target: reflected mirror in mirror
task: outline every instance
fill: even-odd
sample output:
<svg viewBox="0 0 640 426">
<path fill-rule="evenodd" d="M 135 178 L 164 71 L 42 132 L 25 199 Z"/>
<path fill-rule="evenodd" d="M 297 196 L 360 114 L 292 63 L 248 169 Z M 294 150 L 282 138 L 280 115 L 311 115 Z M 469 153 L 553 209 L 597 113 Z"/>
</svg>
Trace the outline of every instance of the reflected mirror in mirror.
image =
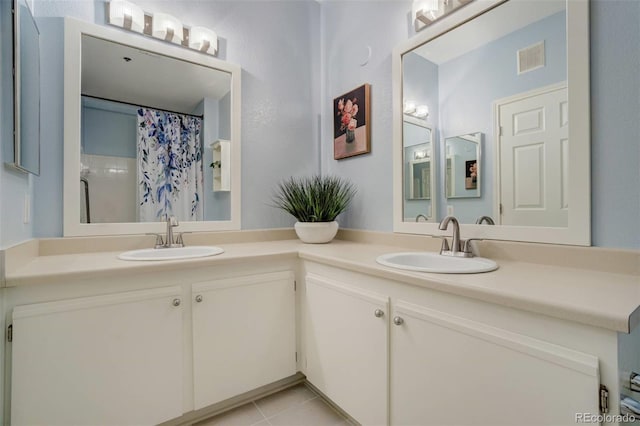
<svg viewBox="0 0 640 426">
<path fill-rule="evenodd" d="M 14 101 L 14 166 L 21 170 L 37 175 L 40 173 L 40 58 L 39 31 L 30 8 L 25 0 L 15 0 L 13 5 L 14 9 Z"/>
<path fill-rule="evenodd" d="M 475 198 L 480 197 L 480 174 L 481 142 L 482 134 L 479 132 L 463 135 L 445 138 L 445 162 L 446 166 L 445 175 L 445 190 L 446 198 Z"/>
<path fill-rule="evenodd" d="M 220 186 L 221 175 L 229 173 L 230 161 L 219 153 L 227 150 L 230 137 L 231 115 L 231 75 L 227 72 L 83 34 L 81 61 L 81 160 L 79 182 L 81 223 L 159 222 L 172 215 L 180 221 L 221 221 L 230 219 L 231 202 L 229 188 Z M 214 159 L 214 148 L 218 154 Z"/>
<path fill-rule="evenodd" d="M 464 223 L 474 223 L 479 216 L 490 216 L 500 225 L 568 227 L 568 168 L 569 160 L 566 2 L 555 0 L 540 2 L 510 0 L 445 33 L 440 35 L 402 55 L 402 99 L 429 106 L 427 124 L 433 129 L 435 142 L 447 138 L 439 163 L 430 165 L 439 170 L 437 188 L 445 189 L 432 194 L 432 199 L 440 208 L 433 211 L 434 220 L 439 221 L 451 210 Z M 476 162 L 476 173 L 481 172 L 474 181 L 469 170 L 473 165 L 473 156 L 455 158 L 459 151 L 475 154 L 469 142 L 448 136 L 467 134 L 471 129 L 484 135 L 482 164 Z M 413 221 L 415 211 L 405 202 L 404 221 Z M 412 180 L 405 178 L 403 194 L 411 193 Z M 409 140 L 403 137 L 405 155 Z"/>
<path fill-rule="evenodd" d="M 433 183 L 435 172 L 433 168 L 432 132 L 424 121 L 410 117 L 406 117 L 403 123 L 404 157 L 404 168 L 403 172 L 405 181 L 404 186 L 405 190 L 404 207 L 406 220 L 427 221 L 431 220 L 433 207 L 432 196 L 434 192 Z"/>
</svg>

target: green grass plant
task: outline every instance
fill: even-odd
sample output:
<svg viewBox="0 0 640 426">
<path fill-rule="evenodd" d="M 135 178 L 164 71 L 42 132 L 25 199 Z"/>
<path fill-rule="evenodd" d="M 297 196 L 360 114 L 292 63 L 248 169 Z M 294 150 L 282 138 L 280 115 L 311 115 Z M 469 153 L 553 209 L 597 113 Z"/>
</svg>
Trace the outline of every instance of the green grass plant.
<svg viewBox="0 0 640 426">
<path fill-rule="evenodd" d="M 274 207 L 281 209 L 292 215 L 300 222 L 331 222 L 348 207 L 356 192 L 355 186 L 343 178 L 331 176 L 313 176 L 298 178 L 292 177 L 278 184 L 276 191 L 273 197 Z"/>
</svg>

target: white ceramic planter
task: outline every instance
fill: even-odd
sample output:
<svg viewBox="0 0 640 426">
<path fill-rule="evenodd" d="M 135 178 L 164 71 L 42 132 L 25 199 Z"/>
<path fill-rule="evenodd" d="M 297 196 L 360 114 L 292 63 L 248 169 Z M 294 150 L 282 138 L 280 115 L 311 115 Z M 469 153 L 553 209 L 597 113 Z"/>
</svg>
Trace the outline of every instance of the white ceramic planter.
<svg viewBox="0 0 640 426">
<path fill-rule="evenodd" d="M 336 235 L 339 227 L 337 221 L 333 221 L 331 222 L 296 222 L 294 228 L 299 239 L 306 243 L 312 243 L 317 244 L 330 242 Z"/>
</svg>

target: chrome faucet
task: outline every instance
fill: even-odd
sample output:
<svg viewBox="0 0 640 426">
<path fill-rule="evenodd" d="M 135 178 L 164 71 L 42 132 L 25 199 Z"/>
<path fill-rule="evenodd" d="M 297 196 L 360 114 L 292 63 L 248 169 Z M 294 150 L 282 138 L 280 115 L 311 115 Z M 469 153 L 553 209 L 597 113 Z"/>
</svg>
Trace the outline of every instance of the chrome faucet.
<svg viewBox="0 0 640 426">
<path fill-rule="evenodd" d="M 174 241 L 173 228 L 179 225 L 178 221 L 175 216 L 172 215 L 167 217 L 165 242 L 164 246 L 165 248 L 176 247 L 182 247 L 183 245 L 181 236 L 179 235 L 177 243 Z"/>
<path fill-rule="evenodd" d="M 458 220 L 453 216 L 447 216 L 439 223 L 439 230 L 446 230 L 450 222 L 453 224 L 453 233 L 450 247 L 446 237 L 444 237 L 440 253 L 441 255 L 461 257 L 474 257 L 469 243 L 471 240 L 460 240 L 460 229 Z"/>
<path fill-rule="evenodd" d="M 489 225 L 495 225 L 495 223 L 493 219 L 489 216 L 481 216 L 476 220 L 476 224 L 481 224 L 484 222 L 485 222 Z"/>
</svg>

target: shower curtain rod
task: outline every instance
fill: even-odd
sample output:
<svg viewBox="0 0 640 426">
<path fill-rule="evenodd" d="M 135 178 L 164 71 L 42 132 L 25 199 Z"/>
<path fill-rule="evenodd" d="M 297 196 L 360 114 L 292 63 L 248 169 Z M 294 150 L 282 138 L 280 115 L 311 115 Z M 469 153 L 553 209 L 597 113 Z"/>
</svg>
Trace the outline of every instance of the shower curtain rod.
<svg viewBox="0 0 640 426">
<path fill-rule="evenodd" d="M 204 115 L 191 114 L 182 112 L 175 111 L 143 105 L 136 104 L 107 98 L 81 94 L 82 97 L 85 97 L 100 100 L 123 104 L 139 107 L 151 109 L 158 110 L 175 114 L 185 115 L 194 117 L 204 119 Z"/>
</svg>

